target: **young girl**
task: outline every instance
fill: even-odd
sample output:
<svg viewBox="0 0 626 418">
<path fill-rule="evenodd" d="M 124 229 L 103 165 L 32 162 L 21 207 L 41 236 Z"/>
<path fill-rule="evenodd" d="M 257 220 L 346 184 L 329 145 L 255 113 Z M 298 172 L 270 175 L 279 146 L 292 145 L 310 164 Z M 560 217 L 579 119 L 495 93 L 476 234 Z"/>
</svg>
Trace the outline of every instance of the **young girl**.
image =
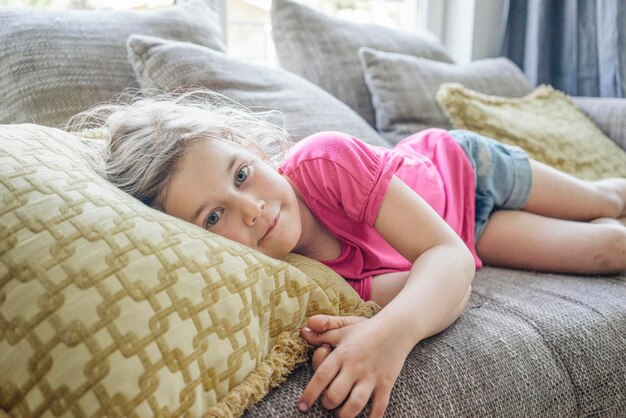
<svg viewBox="0 0 626 418">
<path fill-rule="evenodd" d="M 302 331 L 302 337 L 317 348 L 313 358 L 315 373 L 296 407 L 305 412 L 320 396 L 323 407 L 337 410 L 340 417 L 354 417 L 372 400 L 371 417 L 382 417 L 405 359 L 416 343 L 445 329 L 457 319 L 467 304 L 476 267 L 486 264 L 515 268 L 585 274 L 617 273 L 626 270 L 626 179 L 611 179 L 592 182 L 579 180 L 532 160 L 519 148 L 506 146 L 468 131 L 427 130 L 410 136 L 392 150 L 369 146 L 345 134 L 333 132 L 319 133 L 294 144 L 276 170 L 265 148 L 282 144 L 286 134 L 256 114 L 212 100 L 188 100 L 198 95 L 185 95 L 178 99 L 140 99 L 131 104 L 96 109 L 110 136 L 102 174 L 113 183 L 150 206 L 278 258 L 292 251 L 319 260 L 345 278 L 364 299 L 372 299 L 385 308 L 372 319 L 348 317 L 314 316 Z"/>
</svg>

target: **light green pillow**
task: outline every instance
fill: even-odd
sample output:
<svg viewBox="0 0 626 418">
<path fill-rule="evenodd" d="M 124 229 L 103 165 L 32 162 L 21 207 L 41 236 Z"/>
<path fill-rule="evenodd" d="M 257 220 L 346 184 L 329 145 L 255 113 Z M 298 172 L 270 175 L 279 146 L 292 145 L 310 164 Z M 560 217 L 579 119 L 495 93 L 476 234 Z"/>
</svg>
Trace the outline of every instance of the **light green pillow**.
<svg viewBox="0 0 626 418">
<path fill-rule="evenodd" d="M 466 88 L 457 83 L 448 83 L 441 86 L 437 95 L 437 99 L 455 127 L 474 131 L 505 143 L 520 146 L 534 159 L 581 178 L 590 180 L 611 177 L 626 177 L 626 153 L 600 130 L 573 102 L 570 97 L 548 86 L 540 86 L 523 98 L 507 98 L 485 95 Z"/>
<path fill-rule="evenodd" d="M 306 358 L 307 348 L 297 331 L 312 313 L 372 315 L 377 308 L 371 303 L 364 303 L 346 282 L 323 265 L 300 256 L 290 255 L 286 261 L 276 260 L 143 205 L 93 173 L 85 156 L 103 141 L 83 139 L 60 130 L 34 125 L 0 125 L 0 329 L 0 408 L 11 415 L 158 416 L 240 415 Z"/>
</svg>

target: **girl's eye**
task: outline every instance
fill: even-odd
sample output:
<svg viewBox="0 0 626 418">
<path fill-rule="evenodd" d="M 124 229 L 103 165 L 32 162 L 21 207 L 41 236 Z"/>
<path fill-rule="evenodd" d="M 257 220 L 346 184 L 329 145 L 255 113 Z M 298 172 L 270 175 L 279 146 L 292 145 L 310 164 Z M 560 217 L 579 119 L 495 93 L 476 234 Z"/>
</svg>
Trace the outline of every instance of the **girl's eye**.
<svg viewBox="0 0 626 418">
<path fill-rule="evenodd" d="M 243 166 L 236 172 L 235 177 L 235 182 L 238 186 L 239 185 L 244 182 L 247 178 L 249 174 L 249 167 L 247 166 Z"/>
<path fill-rule="evenodd" d="M 213 226 L 218 223 L 221 217 L 221 211 L 216 210 L 216 211 L 211 212 L 208 216 L 205 222 L 205 229 L 210 227 Z"/>
</svg>

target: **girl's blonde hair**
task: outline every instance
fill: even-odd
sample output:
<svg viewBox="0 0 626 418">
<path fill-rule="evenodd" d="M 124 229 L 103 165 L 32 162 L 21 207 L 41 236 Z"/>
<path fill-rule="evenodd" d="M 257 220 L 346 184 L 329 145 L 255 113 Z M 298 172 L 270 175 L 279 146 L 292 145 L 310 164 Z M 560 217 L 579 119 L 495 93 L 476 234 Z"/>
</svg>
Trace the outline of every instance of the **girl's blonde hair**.
<svg viewBox="0 0 626 418">
<path fill-rule="evenodd" d="M 74 131 L 98 128 L 103 129 L 108 143 L 102 150 L 103 154 L 95 168 L 101 175 L 119 188 L 152 207 L 163 211 L 167 185 L 188 145 L 194 142 L 208 139 L 230 141 L 256 150 L 267 163 L 275 164 L 283 158 L 289 143 L 287 134 L 284 128 L 270 121 L 270 119 L 281 119 L 279 112 L 254 112 L 219 94 L 204 90 L 195 90 L 182 93 L 152 95 L 147 97 L 120 99 L 117 103 L 98 106 L 71 119 L 65 128 Z"/>
</svg>

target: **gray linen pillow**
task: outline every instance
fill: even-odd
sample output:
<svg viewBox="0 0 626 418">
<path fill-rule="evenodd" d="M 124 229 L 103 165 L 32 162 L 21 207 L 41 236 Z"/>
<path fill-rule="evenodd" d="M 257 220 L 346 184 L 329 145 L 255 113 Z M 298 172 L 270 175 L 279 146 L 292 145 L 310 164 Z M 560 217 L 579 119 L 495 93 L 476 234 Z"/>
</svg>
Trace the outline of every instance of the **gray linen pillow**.
<svg viewBox="0 0 626 418">
<path fill-rule="evenodd" d="M 369 92 L 365 84 L 358 58 L 358 49 L 363 46 L 387 51 L 403 53 L 446 62 L 454 62 L 432 36 L 420 36 L 413 33 L 391 29 L 371 24 L 359 24 L 328 16 L 296 2 L 288 0 L 273 0 L 271 14 L 272 30 L 278 61 L 282 67 L 303 77 L 324 89 L 347 104 L 366 120 L 370 125 L 374 126 L 374 115 Z"/>
<path fill-rule="evenodd" d="M 247 63 L 231 58 L 223 54 L 197 45 L 145 36 L 131 36 L 128 43 L 129 60 L 134 68 L 140 85 L 143 89 L 150 90 L 170 91 L 185 87 L 201 87 L 218 92 L 247 107 L 258 111 L 277 110 L 281 112 L 285 125 L 293 140 L 297 141 L 309 135 L 320 131 L 333 130 L 345 132 L 371 144 L 387 146 L 374 129 L 348 107 L 326 92 L 303 79 L 282 69 Z M 271 120 L 276 123 L 281 120 Z"/>
<path fill-rule="evenodd" d="M 0 105 L 0 123 L 16 123 L 29 122 L 51 126 L 62 124 L 70 117 L 98 103 L 107 101 L 129 87 L 136 87 L 133 71 L 127 60 L 126 43 L 129 36 L 136 33 L 159 36 L 192 42 L 219 50 L 225 50 L 222 31 L 218 15 L 212 6 L 212 0 L 189 0 L 178 5 L 158 10 L 141 12 L 129 11 L 57 10 L 53 9 L 0 7 L 0 90 L 3 96 Z"/>
<path fill-rule="evenodd" d="M 531 89 L 521 70 L 512 62 L 505 58 L 486 59 L 472 62 L 468 64 L 449 64 L 406 55 L 379 51 L 363 47 L 358 51 L 366 82 L 371 95 L 376 114 L 376 128 L 383 137 L 393 144 L 413 133 L 431 127 L 452 129 L 452 125 L 436 101 L 436 93 L 442 83 L 449 82 L 458 82 L 471 89 L 485 94 L 506 97 L 520 97 L 529 93 Z"/>
<path fill-rule="evenodd" d="M 621 98 L 593 97 L 572 97 L 573 102 L 596 123 L 602 131 L 623 149 L 626 150 L 626 99 Z"/>
</svg>

